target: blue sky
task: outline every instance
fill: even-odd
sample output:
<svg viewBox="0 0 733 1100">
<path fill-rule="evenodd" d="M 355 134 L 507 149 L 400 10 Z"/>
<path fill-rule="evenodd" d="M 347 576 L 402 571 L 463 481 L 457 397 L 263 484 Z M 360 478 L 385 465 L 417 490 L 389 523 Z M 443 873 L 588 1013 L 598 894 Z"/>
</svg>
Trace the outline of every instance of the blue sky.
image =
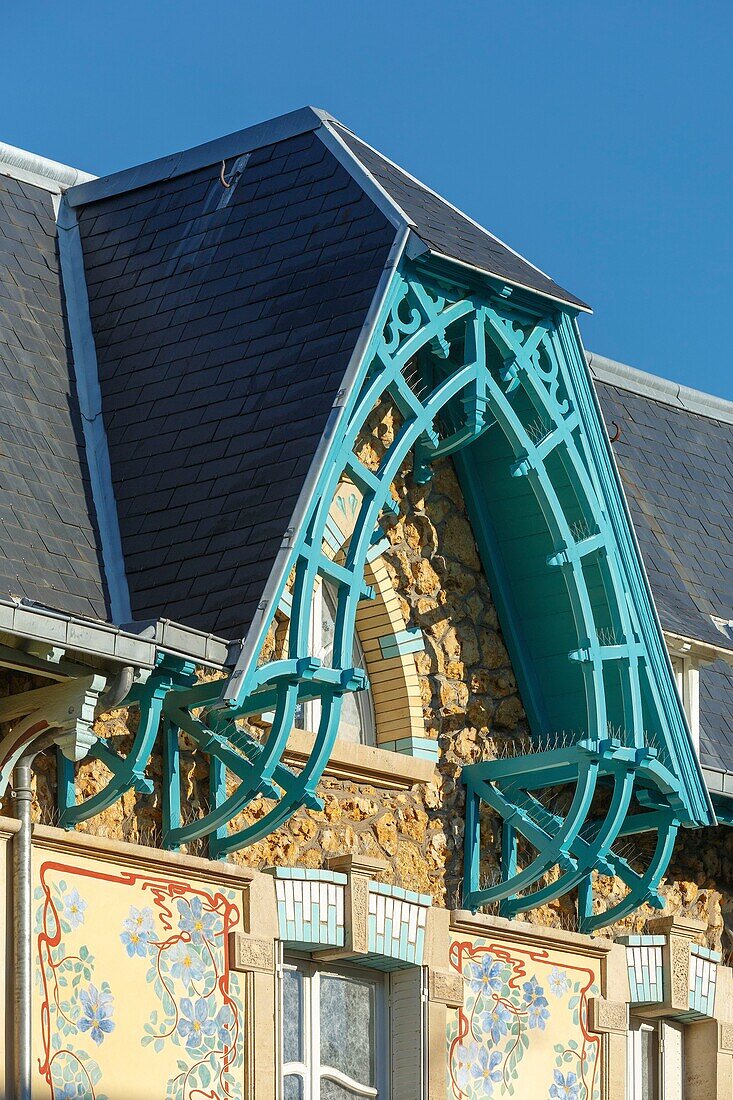
<svg viewBox="0 0 733 1100">
<path fill-rule="evenodd" d="M 3 14 L 3 107 L 0 139 L 100 174 L 192 145 L 308 103 L 323 106 L 594 306 L 595 316 L 582 322 L 589 349 L 733 400 L 733 354 L 727 332 L 733 297 L 733 104 L 730 55 L 733 7 L 728 0 L 605 3 L 435 0 L 315 0 L 229 3 L 144 0 L 8 4 Z"/>
</svg>

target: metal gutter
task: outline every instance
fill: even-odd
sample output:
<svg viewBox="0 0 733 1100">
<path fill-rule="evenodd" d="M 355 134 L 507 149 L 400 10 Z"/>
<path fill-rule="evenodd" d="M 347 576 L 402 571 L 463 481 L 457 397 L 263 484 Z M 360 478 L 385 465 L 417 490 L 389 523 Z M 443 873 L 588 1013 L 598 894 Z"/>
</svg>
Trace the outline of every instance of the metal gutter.
<svg viewBox="0 0 733 1100">
<path fill-rule="evenodd" d="M 592 376 L 596 380 L 717 421 L 733 424 L 733 402 L 643 371 L 631 366 L 591 352 L 586 352 L 586 357 Z"/>
<path fill-rule="evenodd" d="M 17 601 L 0 599 L 0 632 L 21 638 L 37 641 L 62 649 L 136 667 L 153 668 L 158 650 L 187 658 L 219 669 L 233 663 L 236 655 L 236 644 L 165 619 L 141 622 L 121 627 L 99 621 L 79 618 L 44 607 L 24 599 Z"/>
<path fill-rule="evenodd" d="M 73 208 L 160 182 L 316 129 L 322 125 L 326 113 L 310 107 L 300 109 L 183 151 L 86 182 L 81 181 L 67 193 L 68 204 Z"/>
<path fill-rule="evenodd" d="M 290 561 L 291 537 L 303 524 L 319 483 L 321 473 L 330 454 L 331 443 L 345 408 L 359 377 L 361 363 L 373 335 L 393 277 L 397 270 L 405 250 L 410 231 L 405 225 L 396 235 L 383 269 L 373 298 L 355 345 L 339 391 L 294 508 L 285 536 L 277 554 L 256 612 L 241 646 L 235 669 L 224 690 L 220 701 L 225 704 L 237 700 L 240 683 L 261 648 L 264 635 L 276 610 Z"/>
<path fill-rule="evenodd" d="M 691 636 L 681 634 L 665 629 L 664 634 L 668 649 L 696 657 L 707 662 L 712 662 L 719 659 L 733 665 L 733 647 L 727 647 L 717 646 L 711 643 L 700 641 Z"/>
<path fill-rule="evenodd" d="M 111 619 L 117 623 L 131 621 L 132 615 L 106 433 L 103 419 L 101 390 L 99 384 L 96 351 L 91 324 L 80 233 L 75 212 L 62 197 L 57 217 L 59 252 L 77 392 L 82 420 L 92 493 L 100 534 L 102 555 L 109 596 Z"/>
<path fill-rule="evenodd" d="M 66 188 L 93 181 L 96 177 L 91 174 L 0 141 L 0 174 L 23 181 L 42 188 L 53 193 L 59 194 Z"/>
</svg>

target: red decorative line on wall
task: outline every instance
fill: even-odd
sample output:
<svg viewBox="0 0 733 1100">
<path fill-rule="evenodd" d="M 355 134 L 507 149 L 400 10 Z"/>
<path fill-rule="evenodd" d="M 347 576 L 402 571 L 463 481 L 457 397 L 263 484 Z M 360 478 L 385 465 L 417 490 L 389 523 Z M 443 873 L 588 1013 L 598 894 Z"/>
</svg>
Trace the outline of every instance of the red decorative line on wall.
<svg viewBox="0 0 733 1100">
<path fill-rule="evenodd" d="M 527 976 L 526 960 L 548 966 L 556 966 L 567 972 L 585 976 L 585 984 L 581 984 L 578 1016 L 583 1042 L 581 1057 L 589 1045 L 596 1049 L 591 1079 L 587 1080 L 584 1066 L 585 1060 L 581 1058 L 581 1079 L 589 1099 L 593 1096 L 598 1068 L 598 1056 L 600 1052 L 600 1037 L 590 1032 L 587 1025 L 588 1017 L 587 995 L 595 980 L 595 972 L 589 968 L 571 965 L 554 958 L 545 950 L 516 949 L 522 954 L 515 954 L 505 946 L 495 943 L 475 945 L 470 941 L 455 941 L 450 945 L 449 956 L 450 965 L 463 977 L 465 959 L 474 960 L 488 954 L 512 966 L 513 975 L 507 984 L 515 990 Z M 466 1094 L 454 1082 L 452 1067 L 456 1048 L 462 1044 L 467 1035 L 472 1034 L 474 1006 L 470 1019 L 461 1007 L 458 1012 L 458 1031 L 449 1048 L 449 1063 L 454 1097 L 458 1098 Z"/>
<path fill-rule="evenodd" d="M 94 1100 L 97 1094 L 81 1060 L 71 1050 L 63 1049 L 51 1054 L 49 983 L 47 969 L 54 977 L 60 963 L 74 958 L 70 955 L 54 964 L 52 953 L 62 940 L 61 923 L 46 879 L 50 871 L 126 886 L 140 886 L 150 893 L 164 929 L 170 933 L 173 929 L 173 913 L 168 902 L 192 895 L 200 897 L 212 912 L 220 913 L 223 921 L 222 942 L 223 969 L 218 981 L 218 986 L 224 1002 L 231 1011 L 233 1022 L 231 1042 L 224 1054 L 222 1076 L 234 1059 L 241 1028 L 237 1004 L 230 995 L 229 987 L 230 973 L 227 945 L 229 932 L 238 924 L 240 915 L 238 907 L 221 892 L 210 893 L 189 883 L 131 872 L 107 873 L 91 869 L 48 860 L 40 866 L 39 877 L 44 896 L 42 928 L 37 938 L 38 955 L 43 989 L 43 1000 L 40 1012 L 43 1056 L 38 1063 L 39 1072 L 49 1086 L 53 1097 L 52 1062 L 62 1053 L 75 1060 L 86 1077 L 90 1097 Z M 214 1100 L 220 1095 L 217 1091 L 195 1091 L 198 1095 Z M 56 932 L 48 933 L 50 912 Z M 54 983 L 53 995 L 58 1011 L 58 989 Z M 229 1094 L 225 1084 L 223 1096 Z"/>
</svg>

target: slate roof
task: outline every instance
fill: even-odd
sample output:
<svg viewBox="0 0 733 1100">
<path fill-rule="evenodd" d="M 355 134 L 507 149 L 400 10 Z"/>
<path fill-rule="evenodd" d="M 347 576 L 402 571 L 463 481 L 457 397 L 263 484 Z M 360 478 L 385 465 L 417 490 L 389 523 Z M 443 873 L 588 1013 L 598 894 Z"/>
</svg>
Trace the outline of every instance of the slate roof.
<svg viewBox="0 0 733 1100">
<path fill-rule="evenodd" d="M 718 660 L 714 664 L 703 666 L 700 671 L 700 759 L 703 766 L 733 773 L 733 666 L 722 660 Z"/>
<path fill-rule="evenodd" d="M 333 128 L 371 175 L 384 189 L 404 213 L 418 236 L 430 250 L 440 255 L 460 261 L 487 273 L 585 310 L 589 309 L 587 304 L 561 287 L 545 274 L 441 197 L 369 146 L 340 124 L 333 122 Z"/>
<path fill-rule="evenodd" d="M 0 595 L 4 597 L 25 597 L 67 613 L 105 619 L 109 611 L 72 366 L 67 347 L 52 195 L 48 191 L 17 179 L 0 176 L 0 544 Z"/>
<path fill-rule="evenodd" d="M 583 309 L 581 301 L 324 113 L 308 108 L 181 154 L 70 189 L 68 199 L 77 208 L 104 417 L 133 615 L 138 620 L 163 617 L 231 638 L 244 635 L 259 601 L 399 227 L 404 224 L 432 251 Z M 5 554 L 0 570 L 0 592 L 24 595 L 71 614 L 110 617 L 64 318 L 51 195 L 38 188 L 4 176 L 0 181 L 1 288 L 0 327 L 0 536 Z M 730 528 L 733 476 L 730 423 L 691 412 L 666 398 L 604 379 L 597 383 L 606 419 L 622 428 L 615 449 L 662 622 L 667 629 L 716 645 L 726 645 L 710 614 L 733 618 Z M 705 742 L 706 759 L 733 767 L 733 735 L 724 701 L 733 684 L 727 665 L 718 664 L 702 674 L 705 723 L 719 731 Z M 231 187 L 223 189 L 219 177 L 222 157 Z"/>
<path fill-rule="evenodd" d="M 733 645 L 713 623 L 711 615 L 733 620 L 733 425 L 604 382 L 596 381 L 596 387 L 611 436 L 617 424 L 620 436 L 613 446 L 663 628 L 707 643 L 733 649 Z"/>
<path fill-rule="evenodd" d="M 79 218 L 103 406 L 133 618 L 165 616 L 231 639 L 245 635 L 287 528 L 393 242 L 395 229 L 313 132 L 306 133 L 251 151 L 238 179 L 227 191 L 220 182 L 221 162 L 81 207 Z"/>
<path fill-rule="evenodd" d="M 671 632 L 733 652 L 733 635 L 726 635 L 715 625 L 711 616 L 733 621 L 733 407 L 672 385 L 609 361 L 590 356 L 591 370 L 596 372 L 596 388 L 610 435 L 620 434 L 613 446 L 662 626 Z M 700 755 L 703 765 L 733 771 L 733 668 L 722 660 L 702 667 L 700 675 L 701 740 Z"/>
</svg>

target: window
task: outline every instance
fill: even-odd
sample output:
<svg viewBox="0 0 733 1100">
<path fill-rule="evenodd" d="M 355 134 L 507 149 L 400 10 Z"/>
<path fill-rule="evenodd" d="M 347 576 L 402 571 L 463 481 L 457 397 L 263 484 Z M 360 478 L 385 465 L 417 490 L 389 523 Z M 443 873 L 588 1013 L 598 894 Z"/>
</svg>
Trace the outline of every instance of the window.
<svg viewBox="0 0 733 1100">
<path fill-rule="evenodd" d="M 627 1054 L 627 1100 L 683 1100 L 684 1092 L 683 1063 L 683 1027 L 669 1020 L 642 1020 L 631 1017 L 629 1023 Z"/>
<path fill-rule="evenodd" d="M 388 1039 L 386 1002 L 384 977 L 365 970 L 330 970 L 303 962 L 286 962 L 283 968 L 281 1018 L 283 1100 L 347 1100 L 358 1097 L 387 1099 L 386 1083 Z"/>
<path fill-rule="evenodd" d="M 310 652 L 329 668 L 332 664 L 334 629 L 337 607 L 337 594 L 333 586 L 324 580 L 316 589 L 312 602 Z M 375 745 L 375 724 L 371 691 L 367 689 L 363 691 L 346 693 L 342 700 L 338 737 L 346 741 Z M 320 701 L 314 700 L 299 705 L 296 714 L 296 727 L 314 732 L 318 729 L 321 712 Z M 353 667 L 366 668 L 364 654 L 355 631 L 352 657 Z"/>
<path fill-rule="evenodd" d="M 682 701 L 688 723 L 696 750 L 699 754 L 700 716 L 699 711 L 699 668 L 697 662 L 685 654 L 673 654 L 671 658 L 679 694 Z"/>
</svg>

